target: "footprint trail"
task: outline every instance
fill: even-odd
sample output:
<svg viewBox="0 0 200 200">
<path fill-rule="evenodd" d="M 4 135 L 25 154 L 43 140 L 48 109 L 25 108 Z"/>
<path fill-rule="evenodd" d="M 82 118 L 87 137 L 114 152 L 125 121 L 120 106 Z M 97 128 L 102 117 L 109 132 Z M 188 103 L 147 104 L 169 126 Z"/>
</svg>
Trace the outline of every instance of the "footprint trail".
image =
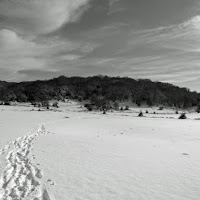
<svg viewBox="0 0 200 200">
<path fill-rule="evenodd" d="M 4 147 L 0 152 L 0 154 L 5 154 L 7 150 L 11 150 L 7 153 L 6 160 L 7 165 L 5 169 L 0 180 L 0 200 L 21 200 L 28 199 L 41 200 L 45 199 L 41 195 L 41 188 L 43 187 L 40 181 L 42 177 L 42 173 L 40 169 L 32 163 L 29 157 L 33 140 L 40 135 L 49 134 L 45 129 L 44 125 L 40 125 L 25 136 L 18 138 Z"/>
</svg>

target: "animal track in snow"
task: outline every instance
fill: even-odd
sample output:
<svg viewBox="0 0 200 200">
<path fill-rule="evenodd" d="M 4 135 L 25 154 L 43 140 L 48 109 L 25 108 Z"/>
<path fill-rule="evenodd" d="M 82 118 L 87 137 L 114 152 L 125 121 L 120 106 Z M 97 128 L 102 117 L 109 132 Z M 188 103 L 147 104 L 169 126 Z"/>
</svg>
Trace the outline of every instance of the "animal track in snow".
<svg viewBox="0 0 200 200">
<path fill-rule="evenodd" d="M 3 149 L 0 149 L 0 155 L 6 154 L 4 153 L 11 147 L 12 143 L 13 142 L 10 142 L 6 145 L 5 145 Z"/>
<path fill-rule="evenodd" d="M 5 153 L 9 148 L 10 150 L 6 157 L 7 164 L 2 176 L 0 180 L 0 200 L 20 200 L 25 199 L 29 197 L 36 198 L 35 194 L 34 194 L 36 190 L 40 189 L 41 185 L 40 180 L 42 176 L 41 170 L 33 164 L 31 162 L 29 155 L 31 148 L 32 143 L 35 138 L 41 135 L 50 133 L 46 131 L 44 125 L 41 125 L 26 135 L 22 137 L 18 138 L 4 147 L 0 152 L 1 153 Z"/>
</svg>

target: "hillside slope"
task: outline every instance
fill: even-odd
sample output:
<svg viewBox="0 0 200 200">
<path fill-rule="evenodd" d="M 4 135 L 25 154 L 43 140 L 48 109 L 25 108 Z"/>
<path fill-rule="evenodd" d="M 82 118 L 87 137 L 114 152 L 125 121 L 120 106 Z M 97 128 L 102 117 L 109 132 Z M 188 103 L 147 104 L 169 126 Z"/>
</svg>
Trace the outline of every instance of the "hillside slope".
<svg viewBox="0 0 200 200">
<path fill-rule="evenodd" d="M 198 105 L 200 100 L 200 94 L 196 92 L 191 92 L 186 88 L 180 88 L 176 86 L 166 83 L 157 82 L 153 82 L 147 79 L 141 79 L 137 80 L 129 78 L 112 77 L 102 76 L 86 77 L 88 78 L 78 77 L 69 77 L 62 76 L 50 80 L 26 82 L 16 83 L 12 83 L 0 82 L 0 100 L 3 101 L 36 102 L 41 101 L 45 101 L 53 99 L 61 100 L 66 98 L 82 100 L 89 100 L 97 104 L 108 104 L 111 102 L 118 102 L 131 101 L 139 106 L 143 103 L 145 103 L 150 106 L 156 105 L 175 106 L 173 107 L 186 108 Z"/>
</svg>

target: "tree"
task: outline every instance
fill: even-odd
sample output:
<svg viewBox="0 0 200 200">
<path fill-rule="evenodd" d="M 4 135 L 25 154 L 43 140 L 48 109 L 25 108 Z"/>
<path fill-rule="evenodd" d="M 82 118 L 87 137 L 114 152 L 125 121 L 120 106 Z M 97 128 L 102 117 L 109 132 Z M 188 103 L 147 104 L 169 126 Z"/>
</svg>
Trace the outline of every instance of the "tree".
<svg viewBox="0 0 200 200">
<path fill-rule="evenodd" d="M 143 112 L 141 110 L 140 113 L 139 112 L 138 117 L 143 117 Z"/>
<path fill-rule="evenodd" d="M 200 104 L 198 104 L 197 107 L 196 112 L 199 113 L 200 113 Z"/>
<path fill-rule="evenodd" d="M 43 101 L 42 103 L 42 107 L 46 107 L 48 110 L 50 106 L 49 101 Z"/>
<path fill-rule="evenodd" d="M 125 107 L 125 110 L 129 110 L 129 106 L 127 104 Z"/>
<path fill-rule="evenodd" d="M 103 105 L 109 109 L 110 104 L 117 110 L 119 109 L 119 105 L 114 107 L 114 102 L 120 102 L 131 101 L 139 106 L 146 104 L 150 106 L 158 106 L 160 105 L 186 109 L 188 108 L 197 106 L 200 101 L 200 94 L 196 92 L 192 92 L 185 88 L 180 88 L 167 83 L 155 82 L 145 79 L 136 80 L 126 77 L 122 78 L 118 77 L 97 76 L 84 78 L 80 77 L 70 77 L 70 78 L 62 76 L 54 79 L 42 81 L 25 82 L 17 83 L 9 83 L 0 81 L 0 101 L 5 101 L 33 102 L 39 102 L 53 100 L 65 100 L 66 98 L 80 100 L 80 101 L 85 100 L 90 101 L 98 107 L 102 109 Z M 196 110 L 199 112 L 199 108 Z"/>
<path fill-rule="evenodd" d="M 58 107 L 58 102 L 57 101 L 53 103 L 52 106 L 58 108 L 59 106 Z"/>
<path fill-rule="evenodd" d="M 119 103 L 118 102 L 114 102 L 114 104 L 113 105 L 115 110 L 119 110 Z"/>
<path fill-rule="evenodd" d="M 187 119 L 187 118 L 185 113 L 182 113 L 179 118 L 180 119 Z"/>
</svg>

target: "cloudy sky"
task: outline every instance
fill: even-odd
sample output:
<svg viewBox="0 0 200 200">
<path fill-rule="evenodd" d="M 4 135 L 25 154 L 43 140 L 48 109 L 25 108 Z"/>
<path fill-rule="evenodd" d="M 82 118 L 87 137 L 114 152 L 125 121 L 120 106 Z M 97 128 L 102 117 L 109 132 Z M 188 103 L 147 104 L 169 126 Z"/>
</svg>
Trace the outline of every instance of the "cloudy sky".
<svg viewBox="0 0 200 200">
<path fill-rule="evenodd" d="M 170 83 L 195 90 L 200 91 L 200 4 L 199 0 L 0 0 L 0 80 L 13 81 L 18 81 L 42 79 L 47 79 L 61 75 L 72 76 L 90 76 L 100 74 L 104 74 L 112 76 L 128 76 L 134 78 L 146 78 Z"/>
</svg>

